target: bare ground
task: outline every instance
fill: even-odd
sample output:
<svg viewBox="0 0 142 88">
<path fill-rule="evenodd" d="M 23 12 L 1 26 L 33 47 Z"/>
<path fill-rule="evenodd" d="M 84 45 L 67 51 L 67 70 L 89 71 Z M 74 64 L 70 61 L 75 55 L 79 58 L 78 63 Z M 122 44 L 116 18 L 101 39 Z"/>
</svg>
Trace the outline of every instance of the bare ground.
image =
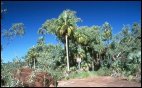
<svg viewBox="0 0 142 88">
<path fill-rule="evenodd" d="M 58 87 L 141 87 L 141 83 L 129 81 L 120 79 L 121 78 L 115 78 L 108 76 L 104 76 L 100 77 L 91 77 L 79 79 L 72 79 L 60 81 L 58 81 Z"/>
</svg>

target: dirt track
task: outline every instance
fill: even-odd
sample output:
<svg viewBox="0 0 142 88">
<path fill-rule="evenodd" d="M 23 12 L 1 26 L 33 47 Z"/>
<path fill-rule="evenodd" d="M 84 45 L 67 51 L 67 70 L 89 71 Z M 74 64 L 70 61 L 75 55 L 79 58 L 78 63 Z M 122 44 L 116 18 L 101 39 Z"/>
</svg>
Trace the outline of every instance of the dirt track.
<svg viewBox="0 0 142 88">
<path fill-rule="evenodd" d="M 61 81 L 59 81 L 58 87 L 141 87 L 141 83 L 134 82 L 120 79 L 106 76 L 102 77 L 92 77 L 80 79 L 73 79 Z"/>
</svg>

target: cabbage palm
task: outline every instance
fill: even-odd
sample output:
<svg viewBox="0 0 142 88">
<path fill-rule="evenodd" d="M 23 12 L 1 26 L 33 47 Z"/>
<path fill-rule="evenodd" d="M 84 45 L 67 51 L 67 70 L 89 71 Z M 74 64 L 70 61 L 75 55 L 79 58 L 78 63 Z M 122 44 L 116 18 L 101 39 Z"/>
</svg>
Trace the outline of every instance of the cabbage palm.
<svg viewBox="0 0 142 88">
<path fill-rule="evenodd" d="M 47 20 L 42 26 L 42 28 L 45 29 L 50 33 L 55 34 L 60 41 L 63 42 L 66 47 L 66 51 L 67 63 L 67 68 L 69 72 L 69 62 L 68 47 L 68 38 L 72 38 L 73 32 L 76 28 L 77 26 L 76 24 L 80 19 L 76 17 L 76 12 L 74 11 L 69 10 L 65 10 L 64 12 L 63 10 L 63 14 L 62 12 L 57 19 L 53 18 L 55 19 Z"/>
<path fill-rule="evenodd" d="M 57 30 L 60 37 L 61 35 L 64 39 L 65 36 L 66 46 L 66 50 L 67 62 L 68 72 L 69 70 L 69 62 L 68 47 L 68 37 L 70 37 L 72 35 L 73 31 L 74 29 L 75 31 L 76 21 L 77 23 L 77 18 L 75 16 L 75 12 L 69 11 L 71 10 L 67 10 L 65 11 L 59 16 L 58 21 L 61 25 L 59 26 Z"/>
<path fill-rule="evenodd" d="M 102 26 L 103 35 L 102 36 L 104 37 L 102 37 L 104 41 L 107 41 L 106 45 L 107 44 L 108 45 L 110 40 L 112 39 L 112 29 L 111 25 L 107 22 L 105 22 Z"/>
<path fill-rule="evenodd" d="M 39 56 L 37 52 L 36 50 L 35 52 L 35 47 L 34 47 L 30 49 L 27 54 L 27 59 L 26 59 L 29 65 L 31 65 L 32 68 L 34 65 L 34 69 L 35 69 L 35 65 L 37 62 L 37 57 Z"/>
<path fill-rule="evenodd" d="M 88 26 L 82 26 L 84 27 L 80 27 L 75 31 L 74 35 L 75 33 L 74 37 L 75 35 L 76 42 L 82 46 L 82 49 L 83 47 L 86 53 L 88 51 L 92 58 L 92 69 L 94 69 L 94 62 L 95 64 L 93 57 L 94 59 L 94 54 L 98 55 L 99 56 L 96 52 L 100 53 L 99 52 L 102 50 L 102 46 L 101 44 L 98 48 L 98 46 L 101 42 L 100 33 L 99 34 L 100 30 L 99 32 L 100 27 L 98 26 L 86 27 Z M 87 58 L 87 53 L 86 56 Z M 99 48 L 101 49 L 98 49 Z"/>
<path fill-rule="evenodd" d="M 111 25 L 107 22 L 105 22 L 102 26 L 102 38 L 105 43 L 107 52 L 106 54 L 109 60 L 110 60 L 110 53 L 108 52 L 109 50 L 109 45 L 110 41 L 112 38 L 112 29 Z"/>
</svg>

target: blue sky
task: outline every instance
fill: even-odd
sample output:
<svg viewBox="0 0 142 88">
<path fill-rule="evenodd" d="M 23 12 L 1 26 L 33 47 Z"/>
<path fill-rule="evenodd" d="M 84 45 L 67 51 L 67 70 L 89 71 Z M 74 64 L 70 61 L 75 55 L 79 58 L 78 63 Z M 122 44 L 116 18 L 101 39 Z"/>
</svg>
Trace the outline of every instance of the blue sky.
<svg viewBox="0 0 142 88">
<path fill-rule="evenodd" d="M 80 26 L 84 26 L 101 25 L 106 21 L 110 23 L 113 28 L 113 34 L 118 33 L 121 29 L 124 23 L 125 24 L 131 24 L 134 22 L 141 22 L 141 2 L 139 1 L 106 1 L 83 1 L 66 1 L 68 2 L 62 1 L 51 1 L 45 1 L 47 2 L 41 1 L 11 1 L 5 1 L 3 5 L 3 7 L 7 9 L 7 11 L 4 15 L 3 19 L 2 20 L 2 28 L 5 29 L 9 29 L 13 23 L 21 22 L 24 23 L 26 32 L 24 36 L 20 38 L 21 37 L 16 37 L 13 41 L 12 40 L 8 46 L 7 44 L 8 40 L 4 38 L 1 38 L 1 41 L 4 48 L 1 54 L 2 58 L 4 62 L 11 61 L 16 56 L 20 57 L 25 55 L 27 53 L 28 49 L 35 45 L 39 36 L 37 33 L 37 31 L 46 20 L 49 19 L 58 17 L 61 12 L 66 9 L 74 10 L 77 12 L 77 16 L 81 18 L 83 22 L 77 24 Z M 54 35 L 52 35 L 48 34 L 47 36 L 46 34 L 46 43 L 57 44 L 58 42 Z"/>
</svg>

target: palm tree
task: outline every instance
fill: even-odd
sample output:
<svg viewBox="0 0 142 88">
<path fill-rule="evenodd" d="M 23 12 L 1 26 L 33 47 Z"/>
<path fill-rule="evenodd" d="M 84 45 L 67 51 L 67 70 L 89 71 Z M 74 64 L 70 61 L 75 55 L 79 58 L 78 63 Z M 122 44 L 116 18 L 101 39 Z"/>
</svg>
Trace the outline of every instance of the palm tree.
<svg viewBox="0 0 142 88">
<path fill-rule="evenodd" d="M 76 28 L 77 25 L 76 24 L 80 19 L 76 17 L 75 13 L 76 15 L 76 12 L 75 11 L 65 10 L 66 11 L 62 11 L 64 12 L 59 16 L 58 21 L 60 25 L 57 30 L 59 34 L 60 35 L 64 38 L 65 38 L 66 47 L 66 51 L 67 63 L 67 68 L 69 72 L 69 57 L 68 53 L 69 53 L 68 47 L 69 43 L 68 45 L 69 40 L 68 42 L 68 37 L 72 37 L 73 36 L 73 32 Z"/>
<path fill-rule="evenodd" d="M 27 61 L 30 66 L 31 64 L 31 69 L 34 65 L 34 70 L 35 68 L 35 66 L 37 62 L 37 57 L 39 56 L 37 52 L 35 51 L 35 47 L 31 48 L 28 52 L 27 57 Z"/>
<path fill-rule="evenodd" d="M 84 27 L 80 27 L 75 31 L 75 35 L 74 35 L 76 39 L 76 42 L 81 45 L 85 52 L 89 52 L 90 56 L 91 54 L 92 60 L 92 70 L 94 70 L 94 63 L 95 65 L 94 59 L 94 55 L 97 54 L 96 51 L 99 52 L 96 48 L 99 48 L 96 46 L 100 44 L 100 40 L 99 36 L 100 38 L 99 31 L 100 27 L 98 26 L 86 27 L 88 26 L 82 26 Z M 100 45 L 99 47 L 101 47 Z"/>
<path fill-rule="evenodd" d="M 103 34 L 102 37 L 103 35 L 103 40 L 107 42 L 106 45 L 108 46 L 109 43 L 112 38 L 112 29 L 111 25 L 107 22 L 105 22 L 102 26 L 102 30 Z"/>
<path fill-rule="evenodd" d="M 105 22 L 102 26 L 102 38 L 105 43 L 107 51 L 109 51 L 109 47 L 110 41 L 112 38 L 112 29 L 111 25 L 107 22 Z M 110 59 L 110 54 L 108 52 L 107 55 L 108 59 Z"/>
<path fill-rule="evenodd" d="M 80 21 L 80 19 L 76 17 L 76 12 L 74 11 L 69 10 L 65 10 L 64 12 L 63 10 L 63 14 L 62 12 L 57 19 L 53 18 L 55 19 L 47 20 L 42 26 L 42 28 L 46 29 L 48 32 L 56 35 L 60 41 L 64 43 L 66 51 L 67 63 L 67 69 L 69 72 L 69 57 L 68 53 L 69 55 L 68 51 L 69 53 L 68 46 L 69 40 L 67 39 L 72 38 L 73 32 L 76 28 L 77 27 L 76 23 Z"/>
</svg>

